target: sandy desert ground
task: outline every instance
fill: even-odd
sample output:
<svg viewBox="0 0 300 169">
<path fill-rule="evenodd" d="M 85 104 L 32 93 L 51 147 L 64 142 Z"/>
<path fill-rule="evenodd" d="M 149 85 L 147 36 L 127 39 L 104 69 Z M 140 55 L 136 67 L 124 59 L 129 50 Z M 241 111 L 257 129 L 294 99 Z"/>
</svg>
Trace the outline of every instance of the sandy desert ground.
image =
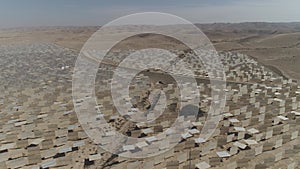
<svg viewBox="0 0 300 169">
<path fill-rule="evenodd" d="M 244 53 L 254 58 L 274 71 L 287 77 L 299 80 L 300 78 L 300 69 L 298 65 L 300 64 L 300 23 L 253 23 L 223 24 L 199 24 L 197 25 L 208 37 L 218 51 L 227 51 Z M 96 31 L 100 28 L 98 27 L 43 27 L 39 28 L 27 28 L 5 29 L 0 30 L 0 46 L 1 44 L 34 43 L 43 42 L 50 43 L 54 43 L 58 45 L 79 51 L 88 38 Z M 164 37 L 154 36 L 147 36 L 148 42 L 155 44 L 159 46 L 170 45 L 165 39 L 160 39 Z M 146 37 L 136 37 L 134 41 L 138 42 Z M 143 46 L 143 43 L 134 43 L 135 47 L 138 44 Z M 132 47 L 132 44 L 125 44 L 128 45 Z"/>
</svg>

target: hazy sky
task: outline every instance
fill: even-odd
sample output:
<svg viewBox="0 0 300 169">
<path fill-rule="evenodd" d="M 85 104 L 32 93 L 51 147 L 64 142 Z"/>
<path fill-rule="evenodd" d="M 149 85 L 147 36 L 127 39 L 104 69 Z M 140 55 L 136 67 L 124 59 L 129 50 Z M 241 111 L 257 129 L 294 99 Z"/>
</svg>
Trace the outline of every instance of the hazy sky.
<svg viewBox="0 0 300 169">
<path fill-rule="evenodd" d="M 78 26 L 93 25 L 97 26 L 102 25 L 112 20 L 125 15 L 140 12 L 162 12 L 174 14 L 193 22 L 202 23 L 227 22 L 249 22 L 253 21 L 260 22 L 291 22 L 300 21 L 300 0 L 146 0 L 94 0 L 0 0 L 0 27 L 17 27 L 40 26 Z"/>
</svg>

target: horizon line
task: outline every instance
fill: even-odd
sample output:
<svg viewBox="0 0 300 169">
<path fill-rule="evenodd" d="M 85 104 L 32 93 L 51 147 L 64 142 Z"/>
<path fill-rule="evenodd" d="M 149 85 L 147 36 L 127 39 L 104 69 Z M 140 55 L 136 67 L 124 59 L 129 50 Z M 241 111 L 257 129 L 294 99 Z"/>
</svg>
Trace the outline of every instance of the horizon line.
<svg viewBox="0 0 300 169">
<path fill-rule="evenodd" d="M 92 27 L 101 27 L 104 25 L 59 25 L 51 25 L 45 26 L 39 25 L 41 26 L 20 26 L 4 27 L 0 27 L 0 30 L 13 29 L 24 29 L 41 28 L 60 28 L 71 27 L 75 28 Z M 247 21 L 243 22 L 207 22 L 203 23 L 197 22 L 192 24 L 197 25 L 205 25 L 222 24 L 245 24 L 257 23 L 274 24 L 300 24 L 300 21 L 284 21 L 280 22 L 276 21 Z M 160 26 L 169 26 L 167 25 L 157 25 Z"/>
</svg>

